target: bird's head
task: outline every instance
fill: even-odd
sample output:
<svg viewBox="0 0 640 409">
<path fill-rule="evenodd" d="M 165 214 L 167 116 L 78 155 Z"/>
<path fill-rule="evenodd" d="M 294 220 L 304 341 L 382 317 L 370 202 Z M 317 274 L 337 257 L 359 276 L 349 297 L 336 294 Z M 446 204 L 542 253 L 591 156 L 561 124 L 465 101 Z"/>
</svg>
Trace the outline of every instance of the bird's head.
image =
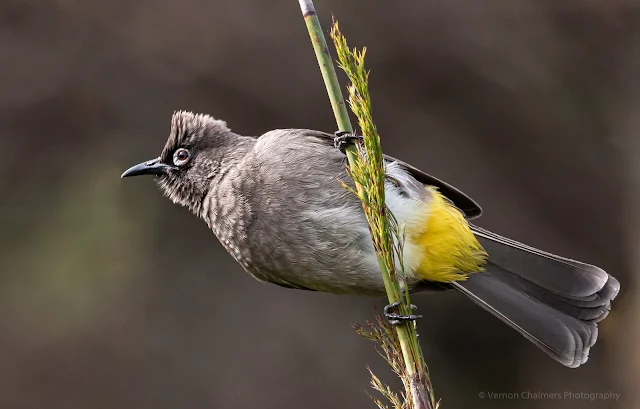
<svg viewBox="0 0 640 409">
<path fill-rule="evenodd" d="M 131 167 L 122 174 L 122 178 L 141 175 L 154 175 L 164 194 L 174 202 L 190 208 L 194 213 L 199 214 L 203 201 L 207 194 L 211 181 L 220 170 L 223 152 L 221 148 L 229 145 L 229 138 L 233 136 L 224 121 L 217 120 L 208 115 L 182 111 L 174 112 L 171 122 L 171 129 L 169 137 L 160 156 Z"/>
</svg>

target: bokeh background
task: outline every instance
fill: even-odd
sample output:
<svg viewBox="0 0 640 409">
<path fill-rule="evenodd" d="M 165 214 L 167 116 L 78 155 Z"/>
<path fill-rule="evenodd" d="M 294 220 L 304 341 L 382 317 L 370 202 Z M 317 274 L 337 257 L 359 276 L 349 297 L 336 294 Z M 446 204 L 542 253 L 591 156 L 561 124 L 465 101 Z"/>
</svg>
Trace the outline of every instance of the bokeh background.
<svg viewBox="0 0 640 409">
<path fill-rule="evenodd" d="M 162 197 L 150 177 L 121 181 L 120 173 L 132 164 L 158 155 L 168 135 L 170 115 L 177 108 L 209 113 L 226 120 L 235 132 L 254 136 L 277 127 L 307 127 L 332 132 L 336 127 L 297 2 L 250 0 L 93 0 L 3 0 L 0 6 L 0 134 L 3 158 L 0 162 L 0 408 L 370 408 L 367 366 L 397 386 L 370 343 L 356 335 L 349 325 L 367 320 L 385 300 L 293 291 L 255 281 L 236 265 L 202 221 Z M 619 278 L 624 287 L 609 318 L 600 325 L 600 338 L 586 366 L 573 370 L 562 367 L 503 324 L 455 293 L 419 296 L 421 338 L 442 408 L 639 408 L 640 355 L 638 313 L 640 158 L 640 75 L 640 3 L 635 0 L 466 0 L 317 0 L 316 5 L 326 32 L 334 13 L 352 46 L 368 45 L 374 113 L 385 151 L 449 181 L 476 198 L 486 211 L 479 225 L 547 250 L 599 265 Z M 479 399 L 479 394 L 525 392 L 621 393 L 619 401 Z"/>
</svg>

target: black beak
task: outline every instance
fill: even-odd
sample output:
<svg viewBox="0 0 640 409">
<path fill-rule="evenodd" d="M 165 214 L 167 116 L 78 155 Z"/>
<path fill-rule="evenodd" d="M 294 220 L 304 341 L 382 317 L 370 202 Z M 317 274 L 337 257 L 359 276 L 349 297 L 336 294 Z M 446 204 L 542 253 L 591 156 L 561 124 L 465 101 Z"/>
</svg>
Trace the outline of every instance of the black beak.
<svg viewBox="0 0 640 409">
<path fill-rule="evenodd" d="M 121 176 L 121 178 L 133 176 L 144 175 L 162 175 L 166 174 L 168 170 L 173 169 L 173 167 L 164 163 L 160 161 L 160 157 L 152 160 L 141 163 L 134 166 L 125 171 Z"/>
</svg>

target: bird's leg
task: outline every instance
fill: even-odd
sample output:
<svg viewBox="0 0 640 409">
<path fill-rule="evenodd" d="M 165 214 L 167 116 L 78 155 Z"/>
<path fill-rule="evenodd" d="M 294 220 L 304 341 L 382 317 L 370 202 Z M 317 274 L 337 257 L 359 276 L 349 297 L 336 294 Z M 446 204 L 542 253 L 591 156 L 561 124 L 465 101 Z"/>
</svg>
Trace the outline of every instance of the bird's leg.
<svg viewBox="0 0 640 409">
<path fill-rule="evenodd" d="M 346 154 L 346 149 L 348 145 L 358 143 L 362 143 L 360 142 L 364 140 L 362 136 L 354 135 L 346 131 L 338 131 L 334 132 L 335 136 L 334 141 L 334 146 L 344 154 Z"/>
<path fill-rule="evenodd" d="M 397 301 L 384 307 L 384 314 L 390 325 L 394 326 L 408 321 L 414 321 L 417 319 L 423 317 L 420 315 L 401 315 L 392 311 L 402 304 L 404 301 Z M 412 311 L 418 309 L 414 304 L 410 305 Z"/>
</svg>

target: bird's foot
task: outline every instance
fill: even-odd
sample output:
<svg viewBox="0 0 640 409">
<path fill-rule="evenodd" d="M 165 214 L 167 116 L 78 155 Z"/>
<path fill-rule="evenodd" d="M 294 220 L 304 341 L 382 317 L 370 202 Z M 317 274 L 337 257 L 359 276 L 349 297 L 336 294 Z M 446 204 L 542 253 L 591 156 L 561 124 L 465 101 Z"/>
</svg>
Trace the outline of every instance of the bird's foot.
<svg viewBox="0 0 640 409">
<path fill-rule="evenodd" d="M 384 314 L 390 325 L 397 325 L 403 323 L 403 322 L 414 321 L 417 319 L 423 317 L 420 315 L 403 315 L 393 312 L 391 312 L 404 302 L 397 301 L 393 303 L 384 307 Z M 418 309 L 414 304 L 410 305 L 412 311 Z"/>
<path fill-rule="evenodd" d="M 346 131 L 338 131 L 334 132 L 335 136 L 334 141 L 334 146 L 344 154 L 346 154 L 346 148 L 351 144 L 360 143 L 363 141 L 363 137 L 361 136 L 354 135 Z"/>
</svg>

